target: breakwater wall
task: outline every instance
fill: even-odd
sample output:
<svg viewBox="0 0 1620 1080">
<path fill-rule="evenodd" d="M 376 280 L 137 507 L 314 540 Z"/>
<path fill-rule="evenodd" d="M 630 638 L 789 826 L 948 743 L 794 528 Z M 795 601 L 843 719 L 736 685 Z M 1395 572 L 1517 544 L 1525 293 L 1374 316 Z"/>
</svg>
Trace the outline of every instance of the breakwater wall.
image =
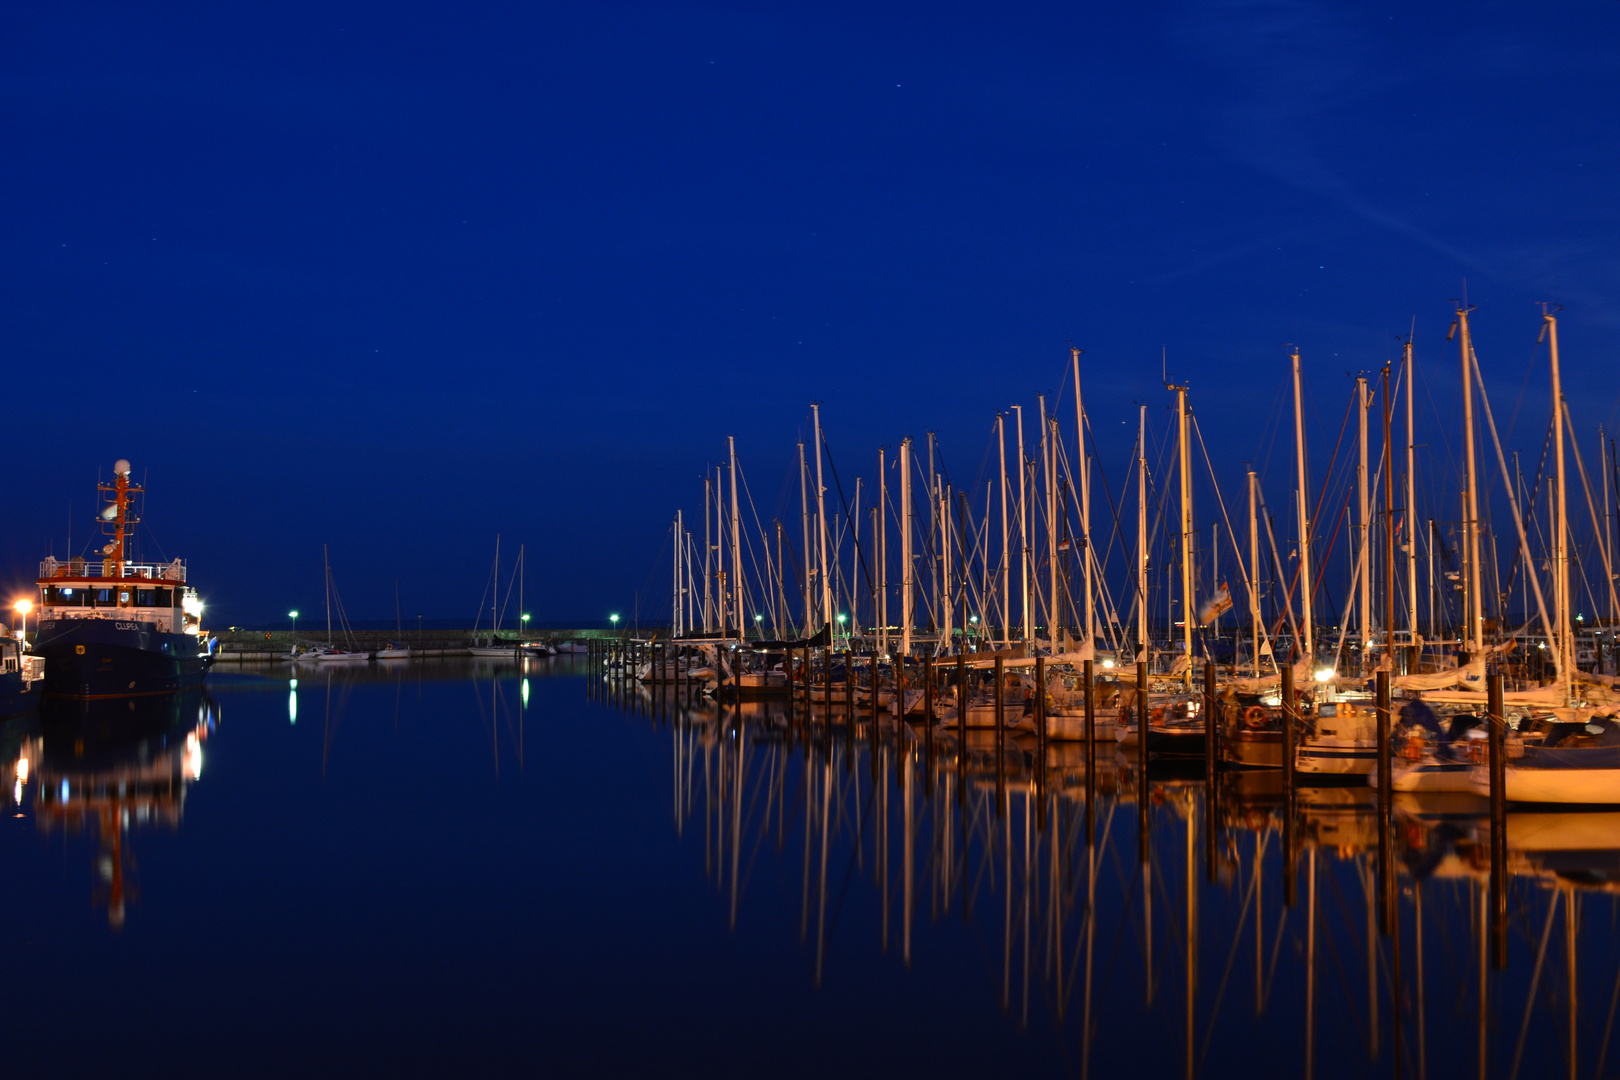
<svg viewBox="0 0 1620 1080">
<path fill-rule="evenodd" d="M 334 644 L 344 646 L 352 642 L 355 647 L 372 652 L 392 641 L 407 646 L 418 656 L 449 656 L 466 655 L 466 650 L 474 644 L 509 643 L 515 648 L 520 641 L 576 642 L 618 640 L 631 635 L 631 631 L 622 629 L 616 632 L 602 629 L 552 629 L 524 632 L 506 629 L 495 634 L 486 629 L 477 631 L 468 628 L 451 630 L 355 631 L 348 635 L 334 635 Z M 267 631 L 231 630 L 211 631 L 218 640 L 221 651 L 220 660 L 266 660 L 283 656 L 297 644 L 325 644 L 326 636 L 323 629 L 317 632 L 283 630 Z M 664 630 L 643 627 L 640 634 L 666 636 Z"/>
</svg>

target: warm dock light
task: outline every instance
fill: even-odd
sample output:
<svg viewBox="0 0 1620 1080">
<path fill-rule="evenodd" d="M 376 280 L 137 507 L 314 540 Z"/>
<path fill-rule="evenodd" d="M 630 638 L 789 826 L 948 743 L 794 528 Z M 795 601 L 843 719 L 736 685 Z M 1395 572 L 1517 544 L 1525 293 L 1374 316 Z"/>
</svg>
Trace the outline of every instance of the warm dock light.
<svg viewBox="0 0 1620 1080">
<path fill-rule="evenodd" d="M 1323 668 L 1318 670 L 1314 674 L 1315 680 L 1320 683 L 1325 683 L 1331 681 L 1334 677 L 1334 672 L 1332 668 Z"/>
<path fill-rule="evenodd" d="M 29 599 L 26 598 L 17 600 L 12 607 L 16 612 L 24 616 L 30 613 L 33 608 L 33 602 Z"/>
</svg>

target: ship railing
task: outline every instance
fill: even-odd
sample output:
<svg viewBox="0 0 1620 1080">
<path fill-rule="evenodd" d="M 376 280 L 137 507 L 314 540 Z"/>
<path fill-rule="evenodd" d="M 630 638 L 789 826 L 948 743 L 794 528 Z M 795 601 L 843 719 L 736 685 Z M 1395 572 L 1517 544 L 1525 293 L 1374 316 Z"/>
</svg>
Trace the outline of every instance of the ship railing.
<svg viewBox="0 0 1620 1080">
<path fill-rule="evenodd" d="M 80 558 L 61 560 L 49 557 L 39 563 L 39 579 L 58 579 L 103 578 L 112 576 L 117 565 L 111 561 L 90 561 Z M 171 562 L 151 564 L 124 562 L 121 578 L 130 579 L 143 579 L 185 583 L 186 569 L 183 560 L 176 559 Z"/>
</svg>

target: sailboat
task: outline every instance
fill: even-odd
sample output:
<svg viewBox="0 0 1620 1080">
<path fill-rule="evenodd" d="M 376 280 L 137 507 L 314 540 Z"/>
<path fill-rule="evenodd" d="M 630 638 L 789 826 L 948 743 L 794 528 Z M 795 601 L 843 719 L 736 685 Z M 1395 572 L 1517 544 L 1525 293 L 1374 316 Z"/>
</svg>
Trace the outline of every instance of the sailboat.
<svg viewBox="0 0 1620 1080">
<path fill-rule="evenodd" d="M 495 559 L 491 574 L 490 594 L 492 622 L 491 633 L 488 646 L 475 644 L 468 648 L 469 656 L 496 659 L 516 660 L 517 647 L 513 645 L 498 645 L 499 621 L 498 601 L 499 597 L 499 560 L 500 538 L 497 533 L 495 551 Z M 475 623 L 474 633 L 476 642 L 477 627 Z"/>
<path fill-rule="evenodd" d="M 333 645 L 331 616 L 334 587 L 327 546 L 323 544 L 323 561 L 326 583 L 327 625 L 327 646 L 308 654 L 307 658 L 319 662 L 367 662 L 371 658 L 369 652 L 353 648 L 353 644 L 340 596 L 338 600 L 339 618 L 349 642 L 350 648 L 338 648 Z"/>
<path fill-rule="evenodd" d="M 403 644 L 403 633 L 397 579 L 395 583 L 396 601 L 396 632 L 399 636 L 399 640 L 387 642 L 383 647 L 375 652 L 375 659 L 383 660 L 408 659 L 411 655 L 411 650 Z"/>
</svg>

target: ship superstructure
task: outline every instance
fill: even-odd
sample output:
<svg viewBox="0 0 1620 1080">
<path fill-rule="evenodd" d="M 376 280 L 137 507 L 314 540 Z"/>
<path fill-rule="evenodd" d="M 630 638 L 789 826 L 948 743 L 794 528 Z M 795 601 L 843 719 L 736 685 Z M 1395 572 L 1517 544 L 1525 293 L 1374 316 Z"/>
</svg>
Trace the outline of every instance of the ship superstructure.
<svg viewBox="0 0 1620 1080">
<path fill-rule="evenodd" d="M 135 507 L 144 490 L 130 480 L 130 462 L 121 459 L 114 467 L 114 480 L 99 485 L 102 507 L 98 517 L 108 541 L 102 548 L 102 561 L 45 559 L 39 566 L 40 618 L 34 652 L 46 659 L 45 693 L 52 695 L 91 698 L 169 693 L 200 684 L 214 659 L 214 641 L 201 628 L 203 604 L 195 588 L 188 584 L 185 562 L 141 563 L 127 557 L 132 527 L 139 522 Z"/>
</svg>

